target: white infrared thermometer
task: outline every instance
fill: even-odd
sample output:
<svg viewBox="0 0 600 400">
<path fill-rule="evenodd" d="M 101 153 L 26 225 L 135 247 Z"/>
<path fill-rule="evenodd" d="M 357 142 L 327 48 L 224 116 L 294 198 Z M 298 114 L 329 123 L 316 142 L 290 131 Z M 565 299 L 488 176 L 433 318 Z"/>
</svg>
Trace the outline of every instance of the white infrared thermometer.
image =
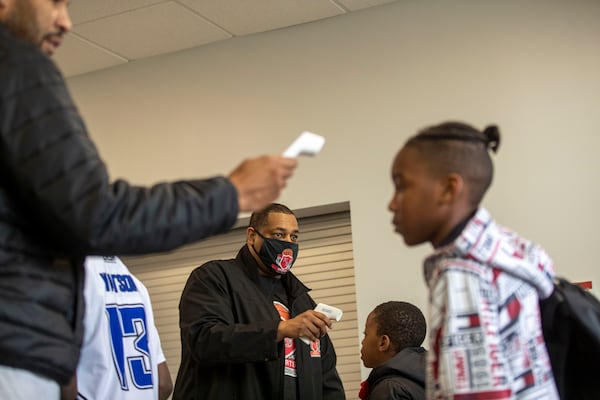
<svg viewBox="0 0 600 400">
<path fill-rule="evenodd" d="M 285 157 L 293 158 L 297 157 L 301 155 L 308 155 L 313 156 L 319 153 L 323 146 L 325 141 L 325 138 L 312 132 L 304 131 L 298 137 L 284 152 L 283 155 Z"/>
<path fill-rule="evenodd" d="M 330 320 L 340 321 L 343 315 L 343 311 L 341 309 L 321 303 L 318 303 L 314 310 L 322 313 L 326 315 Z M 309 346 L 311 342 L 307 337 L 300 337 L 301 340 Z"/>
<path fill-rule="evenodd" d="M 327 305 L 323 303 L 319 303 L 315 308 L 315 310 L 324 314 L 330 319 L 337 321 L 340 321 L 343 315 L 343 311 L 341 309 L 331 306 Z"/>
</svg>

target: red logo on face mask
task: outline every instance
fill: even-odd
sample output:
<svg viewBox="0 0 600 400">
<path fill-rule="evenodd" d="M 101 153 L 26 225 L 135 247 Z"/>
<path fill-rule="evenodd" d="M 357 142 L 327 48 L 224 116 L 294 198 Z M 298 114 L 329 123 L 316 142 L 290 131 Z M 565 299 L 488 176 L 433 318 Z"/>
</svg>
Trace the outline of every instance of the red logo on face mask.
<svg viewBox="0 0 600 400">
<path fill-rule="evenodd" d="M 293 251 L 290 249 L 284 249 L 282 253 L 283 254 L 278 254 L 276 261 L 276 263 L 281 269 L 286 270 L 290 268 L 294 260 L 293 255 Z"/>
</svg>

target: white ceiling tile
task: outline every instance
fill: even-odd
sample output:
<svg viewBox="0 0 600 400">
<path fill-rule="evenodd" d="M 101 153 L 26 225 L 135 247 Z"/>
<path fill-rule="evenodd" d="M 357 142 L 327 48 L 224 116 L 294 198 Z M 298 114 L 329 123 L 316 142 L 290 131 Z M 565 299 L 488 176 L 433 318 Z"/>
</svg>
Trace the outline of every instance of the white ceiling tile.
<svg viewBox="0 0 600 400">
<path fill-rule="evenodd" d="M 168 0 L 76 0 L 69 3 L 69 13 L 73 22 L 75 25 L 105 17 L 140 8 L 167 1 Z"/>
<path fill-rule="evenodd" d="M 232 37 L 230 35 L 179 4 L 172 2 L 166 2 L 82 24 L 76 27 L 77 33 L 94 43 L 110 49 L 116 53 L 129 59 L 138 59 L 185 49 Z"/>
<path fill-rule="evenodd" d="M 213 42 L 231 37 L 272 30 L 309 22 L 357 10 L 393 2 L 397 0 L 114 0 L 73 0 L 69 8 L 74 24 L 75 35 L 69 35 L 55 58 L 66 74 L 70 76 L 123 63 L 128 60 L 168 53 Z"/>
<path fill-rule="evenodd" d="M 354 11 L 380 5 L 396 2 L 398 0 L 333 0 L 345 7 L 351 11 Z"/>
<path fill-rule="evenodd" d="M 65 76 L 73 76 L 122 64 L 129 61 L 100 47 L 81 39 L 77 35 L 72 33 L 65 37 L 61 46 L 54 55 L 53 58 Z"/>
<path fill-rule="evenodd" d="M 267 31 L 317 20 L 345 13 L 345 10 L 328 0 L 255 0 L 251 1 L 245 0 L 179 0 L 177 1 L 188 6 L 219 26 L 236 35 L 242 35 Z"/>
</svg>

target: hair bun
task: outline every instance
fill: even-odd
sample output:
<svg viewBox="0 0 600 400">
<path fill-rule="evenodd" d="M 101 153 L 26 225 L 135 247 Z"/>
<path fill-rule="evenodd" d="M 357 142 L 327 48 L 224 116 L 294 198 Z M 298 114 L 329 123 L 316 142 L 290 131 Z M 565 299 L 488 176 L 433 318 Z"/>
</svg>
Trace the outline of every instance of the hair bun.
<svg viewBox="0 0 600 400">
<path fill-rule="evenodd" d="M 496 153 L 499 147 L 500 143 L 500 133 L 499 128 L 495 125 L 489 125 L 483 130 L 483 134 L 485 138 L 486 147 Z"/>
</svg>

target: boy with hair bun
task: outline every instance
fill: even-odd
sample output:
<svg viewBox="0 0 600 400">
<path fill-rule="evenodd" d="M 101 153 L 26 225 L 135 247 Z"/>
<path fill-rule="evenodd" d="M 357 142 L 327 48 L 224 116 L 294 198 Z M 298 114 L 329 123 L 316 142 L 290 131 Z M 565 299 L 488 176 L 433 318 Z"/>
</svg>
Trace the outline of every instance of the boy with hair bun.
<svg viewBox="0 0 600 400">
<path fill-rule="evenodd" d="M 550 361 L 543 337 L 538 301 L 549 296 L 553 290 L 553 262 L 542 248 L 496 223 L 490 214 L 480 203 L 492 181 L 494 167 L 487 150 L 497 151 L 501 139 L 497 126 L 489 126 L 481 132 L 471 126 L 456 122 L 447 122 L 423 130 L 408 140 L 395 158 L 391 169 L 395 192 L 387 208 L 392 212 L 395 229 L 409 246 L 430 242 L 435 250 L 424 262 L 424 272 L 429 291 L 429 352 L 427 370 L 427 399 L 558 399 Z"/>
</svg>

